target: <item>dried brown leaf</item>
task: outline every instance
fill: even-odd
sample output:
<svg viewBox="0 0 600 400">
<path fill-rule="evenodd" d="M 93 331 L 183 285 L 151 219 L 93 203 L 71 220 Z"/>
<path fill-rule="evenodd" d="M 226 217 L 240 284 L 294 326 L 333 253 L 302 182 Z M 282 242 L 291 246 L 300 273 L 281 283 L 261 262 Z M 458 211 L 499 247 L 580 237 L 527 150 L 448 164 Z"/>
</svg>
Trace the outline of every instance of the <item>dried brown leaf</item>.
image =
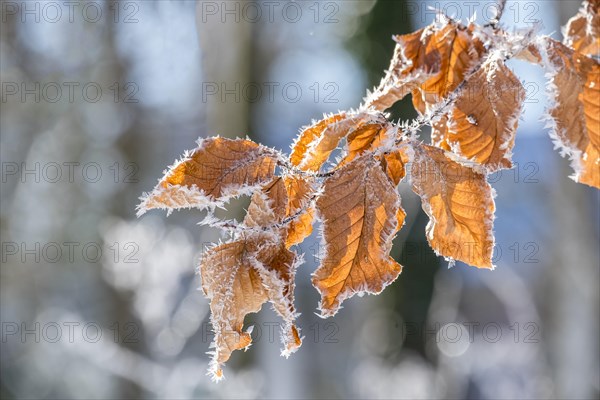
<svg viewBox="0 0 600 400">
<path fill-rule="evenodd" d="M 314 192 L 313 184 L 310 178 L 294 176 L 286 176 L 284 179 L 286 189 L 289 200 L 287 206 L 287 216 L 293 216 L 304 210 L 302 214 L 290 221 L 287 227 L 286 238 L 286 245 L 288 248 L 301 242 L 312 233 L 313 229 L 314 212 L 314 208 L 310 206 L 311 198 Z"/>
<path fill-rule="evenodd" d="M 563 43 L 569 47 L 585 55 L 600 57 L 600 2 L 597 0 L 591 0 L 589 1 L 584 1 L 582 8 L 576 15 L 569 20 L 565 28 L 565 37 Z"/>
<path fill-rule="evenodd" d="M 409 34 L 395 36 L 394 39 L 397 43 L 390 66 L 385 76 L 374 92 L 369 94 L 365 100 L 365 106 L 381 111 L 387 109 L 410 93 L 433 74 L 439 72 L 440 62 L 438 51 L 431 51 L 429 44 L 432 39 L 432 28 L 425 28 Z"/>
<path fill-rule="evenodd" d="M 419 90 L 413 93 L 413 98 L 421 98 L 427 106 L 433 105 L 444 99 L 448 94 L 456 89 L 465 78 L 470 69 L 480 60 L 485 51 L 482 43 L 473 36 L 472 27 L 466 27 L 453 22 L 449 22 L 442 29 L 434 31 L 428 46 L 430 52 L 436 53 L 440 61 L 439 71 L 420 86 Z"/>
<path fill-rule="evenodd" d="M 142 201 L 138 207 L 138 216 L 150 209 L 160 208 L 170 210 L 184 208 L 204 208 L 213 207 L 256 186 L 260 186 L 273 178 L 276 164 L 276 157 L 265 147 L 248 140 L 234 140 L 217 137 L 201 140 L 197 148 L 189 154 L 184 155 L 164 176 L 152 192 L 143 196 Z"/>
<path fill-rule="evenodd" d="M 251 344 L 252 340 L 249 332 L 243 330 L 244 319 L 247 314 L 257 312 L 268 299 L 267 290 L 263 285 L 258 271 L 253 265 L 257 263 L 248 254 L 246 241 L 238 241 L 221 245 L 209 251 L 203 258 L 200 268 L 202 279 L 202 286 L 205 296 L 210 300 L 211 320 L 215 336 L 213 344 L 215 348 L 210 370 L 216 380 L 222 377 L 221 365 L 228 361 L 233 351 L 247 347 Z"/>
<path fill-rule="evenodd" d="M 433 143 L 443 148 L 450 148 L 455 153 L 469 160 L 482 165 L 490 172 L 512 167 L 511 156 L 518 122 L 525 96 L 525 90 L 516 76 L 506 67 L 502 61 L 494 58 L 485 62 L 479 71 L 470 77 L 451 109 L 448 118 L 445 132 L 439 129 L 433 137 Z M 443 134 L 443 140 L 438 136 Z"/>
<path fill-rule="evenodd" d="M 248 238 L 220 245 L 210 250 L 203 256 L 200 268 L 202 279 L 202 288 L 206 297 L 210 300 L 211 320 L 215 336 L 213 344 L 212 360 L 209 371 L 215 381 L 222 378 L 222 366 L 230 357 L 233 351 L 249 347 L 252 341 L 249 329 L 244 330 L 244 319 L 247 314 L 258 312 L 266 301 L 271 301 L 276 312 L 284 319 L 283 334 L 284 349 L 281 354 L 289 355 L 300 346 L 301 340 L 294 322 L 296 315 L 293 303 L 294 279 L 297 263 L 295 254 L 276 242 L 267 234 L 261 234 Z"/>
<path fill-rule="evenodd" d="M 290 157 L 290 161 L 294 166 L 298 166 L 302 163 L 311 144 L 321 137 L 327 127 L 346 118 L 346 113 L 339 113 L 325 118 L 302 130 L 297 139 L 292 147 L 292 151 Z"/>
<path fill-rule="evenodd" d="M 495 206 L 493 200 L 494 194 L 493 190 L 486 180 L 486 176 L 449 158 L 449 153 L 435 147 L 426 145 L 415 145 L 411 171 L 411 180 L 413 189 L 421 198 L 423 208 L 430 218 L 426 231 L 428 241 L 437 254 L 481 268 L 493 268 L 491 257 L 494 243 L 493 224 Z"/>
<path fill-rule="evenodd" d="M 369 123 L 359 127 L 349 134 L 347 138 L 346 155 L 337 166 L 345 165 L 358 157 L 369 151 L 373 151 L 383 146 L 391 144 L 397 135 L 397 130 L 391 124 L 387 122 Z"/>
<path fill-rule="evenodd" d="M 288 248 L 301 242 L 312 233 L 313 228 L 314 210 L 310 203 L 314 190 L 312 178 L 292 175 L 278 177 L 258 191 L 253 195 L 244 220 L 244 225 L 248 227 L 268 229 L 273 228 L 283 230 L 279 233 L 284 237 L 285 243 Z"/>
<path fill-rule="evenodd" d="M 576 182 L 584 183 L 600 189 L 600 66 L 598 62 L 573 50 L 558 42 L 548 39 L 546 48 L 547 64 L 551 69 L 551 96 L 553 103 L 549 113 L 554 125 L 551 135 L 558 146 L 562 148 L 563 155 L 569 155 L 572 160 L 572 166 L 575 171 L 573 178 Z"/>
<path fill-rule="evenodd" d="M 406 175 L 406 165 L 408 162 L 408 156 L 404 149 L 399 149 L 392 152 L 384 154 L 381 162 L 383 168 L 387 175 L 393 183 L 396 187 L 400 182 Z"/>
<path fill-rule="evenodd" d="M 244 221 L 245 226 L 256 228 L 261 227 L 267 227 L 281 222 L 287 216 L 286 214 L 288 199 L 284 178 L 278 177 L 253 194 Z"/>
<path fill-rule="evenodd" d="M 339 144 L 341 139 L 345 137 L 350 133 L 358 129 L 365 124 L 373 120 L 377 121 L 379 116 L 366 113 L 356 113 L 358 114 L 347 115 L 345 118 L 330 124 L 321 132 L 320 136 L 316 138 L 308 148 L 302 161 L 299 166 L 303 170 L 315 172 L 319 170 Z"/>
<path fill-rule="evenodd" d="M 325 181 L 323 193 L 317 200 L 317 210 L 323 222 L 324 256 L 320 265 L 313 275 L 313 283 L 322 295 L 319 308 L 324 316 L 334 315 L 344 300 L 358 293 L 378 294 L 397 277 L 403 268 L 389 256 L 393 237 L 403 224 L 405 215 L 400 205 L 400 199 L 393 185 L 383 171 L 379 162 L 370 155 L 366 155 L 346 165 Z"/>
</svg>

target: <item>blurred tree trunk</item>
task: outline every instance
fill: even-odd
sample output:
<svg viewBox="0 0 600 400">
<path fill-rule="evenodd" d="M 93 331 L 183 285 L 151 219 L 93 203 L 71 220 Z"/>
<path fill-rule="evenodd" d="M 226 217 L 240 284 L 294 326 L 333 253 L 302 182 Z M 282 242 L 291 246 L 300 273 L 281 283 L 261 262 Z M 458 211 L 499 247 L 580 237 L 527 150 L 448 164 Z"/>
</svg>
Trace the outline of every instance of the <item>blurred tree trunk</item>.
<svg viewBox="0 0 600 400">
<path fill-rule="evenodd" d="M 236 22 L 234 15 L 227 15 L 224 22 L 216 15 L 208 16 L 204 14 L 204 2 L 200 1 L 197 5 L 196 20 L 202 59 L 203 76 L 202 89 L 202 102 L 201 106 L 204 110 L 204 115 L 208 132 L 202 132 L 206 136 L 220 135 L 226 137 L 244 136 L 248 133 L 250 109 L 250 105 L 242 99 L 241 88 L 251 80 L 253 24 L 244 21 Z M 214 90 L 219 91 L 213 95 Z M 219 7 L 224 7 L 223 2 Z"/>
<path fill-rule="evenodd" d="M 597 359 L 600 349 L 598 338 L 600 337 L 600 306 L 599 285 L 600 279 L 598 245 L 594 240 L 599 222 L 596 218 L 592 217 L 598 208 L 598 192 L 585 185 L 566 182 L 552 187 L 551 204 L 554 211 L 556 231 L 554 251 L 555 262 L 551 265 L 540 296 L 546 300 L 545 318 L 547 325 L 542 333 L 547 335 L 548 352 L 554 373 L 555 383 L 555 395 L 559 398 L 598 398 L 598 368 Z M 561 26 L 564 26 L 570 17 L 576 13 L 581 2 L 561 2 L 558 12 Z M 565 159 L 557 176 L 563 177 L 573 173 Z M 592 349 L 579 345 L 583 343 L 595 344 Z"/>
<path fill-rule="evenodd" d="M 599 394 L 592 388 L 598 384 L 598 337 L 600 337 L 599 318 L 600 313 L 598 287 L 600 277 L 598 267 L 598 243 L 594 243 L 595 231 L 598 221 L 590 217 L 597 205 L 598 194 L 586 186 L 569 182 L 555 186 L 551 198 L 554 211 L 556 231 L 554 254 L 555 261 L 549 268 L 546 283 L 542 289 L 543 296 L 546 300 L 546 330 L 541 333 L 547 336 L 549 347 L 548 351 L 555 375 L 556 395 L 560 398 L 593 398 Z M 565 161 L 559 176 L 567 176 L 571 172 Z M 595 344 L 594 349 L 579 345 L 583 343 Z"/>
</svg>

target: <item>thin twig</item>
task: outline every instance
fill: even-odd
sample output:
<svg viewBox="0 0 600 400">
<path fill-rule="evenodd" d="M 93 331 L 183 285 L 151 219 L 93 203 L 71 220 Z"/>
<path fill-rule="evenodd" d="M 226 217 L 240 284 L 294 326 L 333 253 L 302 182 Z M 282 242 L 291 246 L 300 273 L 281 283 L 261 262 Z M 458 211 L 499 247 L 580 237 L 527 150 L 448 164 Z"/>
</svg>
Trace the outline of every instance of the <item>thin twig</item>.
<svg viewBox="0 0 600 400">
<path fill-rule="evenodd" d="M 228 231 L 241 233 L 252 232 L 266 232 L 275 229 L 280 229 L 286 227 L 291 222 L 298 218 L 305 213 L 311 208 L 314 207 L 314 203 L 318 195 L 314 194 L 306 201 L 306 205 L 293 214 L 283 219 L 279 222 L 270 225 L 257 227 L 252 227 L 241 224 L 234 220 L 222 220 L 206 223 L 201 222 L 200 224 L 205 224 L 215 228 L 219 228 Z"/>
<path fill-rule="evenodd" d="M 490 48 L 485 56 L 471 68 L 459 85 L 443 99 L 431 107 L 430 111 L 421 115 L 409 123 L 389 123 L 398 128 L 399 137 L 395 141 L 395 146 L 400 146 L 413 143 L 413 136 L 425 126 L 430 126 L 438 119 L 448 113 L 470 80 L 492 56 L 496 56 L 494 48 Z M 314 193 L 297 212 L 272 225 L 257 228 L 240 225 L 233 221 L 221 221 L 209 223 L 212 226 L 231 231 L 246 232 L 250 231 L 263 232 L 275 229 L 283 228 L 313 207 L 318 196 Z M 337 168 L 324 172 L 305 171 L 292 164 L 286 155 L 273 149 L 269 149 L 277 160 L 277 164 L 290 173 L 299 176 L 310 177 L 318 179 L 327 178 L 341 170 Z M 518 46 L 502 56 L 505 61 L 511 58 L 520 50 Z M 499 4 L 499 12 L 496 19 L 500 20 L 506 1 L 501 0 Z M 520 47 L 525 46 L 531 39 L 528 35 L 522 38 L 524 43 L 520 43 Z M 379 154 L 375 150 L 372 154 Z"/>
<path fill-rule="evenodd" d="M 498 26 L 501 18 L 503 14 L 507 0 L 499 0 L 497 4 L 498 6 L 498 11 L 494 18 L 490 21 L 490 26 L 492 26 L 496 30 Z"/>
</svg>

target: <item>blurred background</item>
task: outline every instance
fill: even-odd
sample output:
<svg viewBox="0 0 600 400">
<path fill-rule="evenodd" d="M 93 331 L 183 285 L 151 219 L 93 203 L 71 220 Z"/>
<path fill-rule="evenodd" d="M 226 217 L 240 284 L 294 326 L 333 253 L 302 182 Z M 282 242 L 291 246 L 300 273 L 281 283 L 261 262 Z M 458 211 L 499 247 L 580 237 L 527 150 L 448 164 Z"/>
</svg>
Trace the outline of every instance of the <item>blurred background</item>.
<svg viewBox="0 0 600 400">
<path fill-rule="evenodd" d="M 304 342 L 300 351 L 286 360 L 280 356 L 278 318 L 268 306 L 252 317 L 254 343 L 248 352 L 236 352 L 225 368 L 226 381 L 214 385 L 206 374 L 210 334 L 208 301 L 201 294 L 195 269 L 206 245 L 219 239 L 219 232 L 196 225 L 205 214 L 187 210 L 169 216 L 155 210 L 136 220 L 135 207 L 141 194 L 152 189 L 162 172 L 201 136 L 248 137 L 287 152 L 299 128 L 326 113 L 358 106 L 367 89 L 379 83 L 394 51 L 393 34 L 407 33 L 429 24 L 435 17 L 433 6 L 463 21 L 475 14 L 480 23 L 493 18 L 494 1 L 71 1 L 1 1 L 0 33 L 1 229 L 1 398 L 323 398 L 590 399 L 599 397 L 599 191 L 571 181 L 568 161 L 557 156 L 542 120 L 546 103 L 544 74 L 540 68 L 510 61 L 527 90 L 525 114 L 520 122 L 514 157 L 516 168 L 489 177 L 497 192 L 495 271 L 484 271 L 458 264 L 451 269 L 429 249 L 424 233 L 427 217 L 405 183 L 400 188 L 408 220 L 395 242 L 393 255 L 404 267 L 402 275 L 381 295 L 350 299 L 335 317 L 323 321 L 315 315 L 319 293 L 310 285 L 319 239 L 313 235 L 299 247 L 306 260 L 297 273 L 296 298 Z M 507 28 L 541 26 L 541 32 L 561 39 L 560 27 L 577 11 L 580 1 L 508 1 L 502 22 Z M 395 120 L 415 117 L 409 97 L 391 110 Z M 228 212 L 239 217 L 245 204 L 239 202 Z"/>
</svg>

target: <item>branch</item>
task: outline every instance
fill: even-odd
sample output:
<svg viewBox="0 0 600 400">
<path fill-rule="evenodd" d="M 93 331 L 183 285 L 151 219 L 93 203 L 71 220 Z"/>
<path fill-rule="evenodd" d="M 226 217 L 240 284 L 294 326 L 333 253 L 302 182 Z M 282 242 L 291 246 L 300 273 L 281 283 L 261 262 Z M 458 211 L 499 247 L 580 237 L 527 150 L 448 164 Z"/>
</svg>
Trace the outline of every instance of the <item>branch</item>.
<svg viewBox="0 0 600 400">
<path fill-rule="evenodd" d="M 488 50 L 487 54 L 483 57 L 472 67 L 458 86 L 443 99 L 439 102 L 431 107 L 430 111 L 421 115 L 412 121 L 399 124 L 399 131 L 402 135 L 396 139 L 395 143 L 398 144 L 403 141 L 403 136 L 407 134 L 413 137 L 425 126 L 430 126 L 441 117 L 446 115 L 459 97 L 463 89 L 469 81 L 491 57 L 498 56 L 498 54 L 493 47 Z M 505 35 L 497 36 L 502 40 L 494 46 L 500 48 L 507 47 L 511 50 L 501 53 L 504 61 L 511 59 L 533 41 L 532 36 L 536 31 L 533 29 L 521 37 L 508 35 L 504 32 Z M 502 9 L 498 15 L 500 18 L 506 0 L 501 0 L 501 5 Z"/>
<path fill-rule="evenodd" d="M 498 11 L 495 17 L 491 20 L 489 25 L 495 29 L 497 28 L 504 11 L 507 0 L 499 0 L 498 5 Z"/>
<path fill-rule="evenodd" d="M 309 210 L 309 209 L 314 207 L 317 198 L 317 194 L 313 194 L 306 202 L 306 204 L 293 214 L 288 216 L 279 222 L 270 225 L 257 227 L 249 227 L 242 224 L 235 220 L 221 220 L 209 212 L 205 218 L 199 224 L 221 229 L 222 230 L 239 234 L 251 232 L 266 232 L 287 227 L 290 223 L 298 218 Z"/>
<path fill-rule="evenodd" d="M 411 121 L 407 121 L 396 124 L 389 122 L 398 128 L 398 136 L 394 142 L 394 149 L 413 144 L 419 131 L 425 126 L 430 126 L 441 117 L 447 114 L 460 96 L 463 90 L 469 81 L 491 57 L 501 56 L 505 61 L 511 58 L 532 41 L 531 35 L 533 30 L 523 36 L 515 36 L 505 33 L 498 36 L 501 40 L 489 49 L 486 54 L 465 74 L 464 78 L 457 87 L 438 103 L 432 106 L 430 110 Z M 227 231 L 239 233 L 248 232 L 263 232 L 286 227 L 290 222 L 294 221 L 313 207 L 318 196 L 315 192 L 298 211 L 277 223 L 261 227 L 246 227 L 233 220 L 220 220 L 210 214 L 200 223 Z M 289 161 L 289 157 L 280 151 L 273 149 L 268 149 L 276 159 L 278 166 L 293 175 L 318 179 L 327 178 L 337 173 L 340 169 L 336 167 L 324 172 L 305 171 L 294 165 Z M 391 149 L 378 149 L 371 152 L 375 156 L 389 151 Z M 499 12 L 496 19 L 500 18 L 506 1 L 501 1 Z M 510 50 L 500 51 L 497 49 L 510 48 Z"/>
</svg>

